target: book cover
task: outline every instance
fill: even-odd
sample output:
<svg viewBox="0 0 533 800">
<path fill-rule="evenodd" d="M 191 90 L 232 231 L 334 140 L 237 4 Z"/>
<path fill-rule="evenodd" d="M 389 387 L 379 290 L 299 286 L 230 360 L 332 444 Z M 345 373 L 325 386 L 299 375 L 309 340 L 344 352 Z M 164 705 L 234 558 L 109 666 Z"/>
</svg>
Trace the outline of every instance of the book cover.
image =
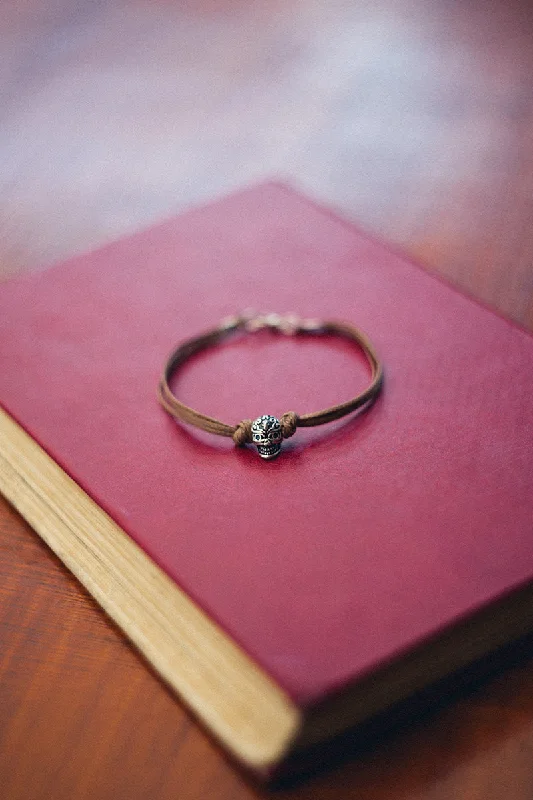
<svg viewBox="0 0 533 800">
<path fill-rule="evenodd" d="M 529 584 L 533 575 L 532 433 L 533 429 L 533 337 L 363 234 L 353 226 L 279 183 L 251 188 L 54 267 L 4 284 L 0 292 L 0 402 L 6 413 L 92 501 L 201 612 L 256 670 L 289 711 L 284 736 L 288 742 L 299 734 L 294 708 L 304 713 L 380 671 L 393 668 L 397 660 Z M 261 311 L 294 311 L 302 316 L 348 320 L 366 331 L 385 364 L 385 388 L 370 411 L 317 429 L 299 430 L 275 462 L 264 462 L 249 448 L 236 450 L 231 442 L 177 424 L 160 407 L 155 393 L 164 361 L 176 343 L 215 326 L 221 318 L 252 306 Z M 174 389 L 188 405 L 231 424 L 266 413 L 311 412 L 345 401 L 367 386 L 368 370 L 356 347 L 332 337 L 282 337 L 264 332 L 232 341 L 195 357 L 179 374 Z M 192 700 L 184 697 L 227 745 L 227 733 L 212 716 L 209 702 Z M 280 755 L 252 755 L 231 741 L 228 747 L 251 766 L 266 768 Z M 1 453 L 7 462 L 15 433 L 5 427 Z M 218 650 L 210 669 L 225 675 Z M 155 595 L 153 576 L 144 583 L 143 595 Z M 13 502 L 25 492 L 2 488 Z M 183 620 L 176 618 L 176 636 L 183 636 Z M 64 524 L 75 530 L 72 513 Z"/>
</svg>

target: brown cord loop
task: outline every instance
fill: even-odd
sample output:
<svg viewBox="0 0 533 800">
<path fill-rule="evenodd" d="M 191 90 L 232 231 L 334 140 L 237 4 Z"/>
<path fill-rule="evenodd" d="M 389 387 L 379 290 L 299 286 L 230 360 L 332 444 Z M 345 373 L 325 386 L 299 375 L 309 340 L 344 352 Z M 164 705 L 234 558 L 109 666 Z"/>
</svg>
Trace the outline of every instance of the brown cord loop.
<svg viewBox="0 0 533 800">
<path fill-rule="evenodd" d="M 234 442 L 236 446 L 243 446 L 248 443 L 252 442 L 252 436 L 251 432 L 252 420 L 247 419 L 242 421 L 237 425 L 232 437 Z"/>
<path fill-rule="evenodd" d="M 298 416 L 295 412 L 291 411 L 283 414 L 280 419 L 280 423 L 283 436 L 284 439 L 292 437 L 296 431 L 298 423 Z"/>
<path fill-rule="evenodd" d="M 338 335 L 357 344 L 366 357 L 372 372 L 371 382 L 367 389 L 355 397 L 334 407 L 300 416 L 291 411 L 283 414 L 279 421 L 283 438 L 290 438 L 298 427 L 312 427 L 336 420 L 372 402 L 380 392 L 383 381 L 383 367 L 371 343 L 364 333 L 351 324 L 335 321 L 301 320 L 293 315 L 280 316 L 276 314 L 256 315 L 245 314 L 226 319 L 216 329 L 184 342 L 177 347 L 167 360 L 158 388 L 159 401 L 165 410 L 177 420 L 193 425 L 207 432 L 232 438 L 237 446 L 242 446 L 252 441 L 252 420 L 244 420 L 235 425 L 230 425 L 198 412 L 179 401 L 170 388 L 169 382 L 176 370 L 193 355 L 219 343 L 228 336 L 239 330 L 249 332 L 267 328 L 286 335 L 305 334 L 311 335 L 328 334 Z"/>
</svg>

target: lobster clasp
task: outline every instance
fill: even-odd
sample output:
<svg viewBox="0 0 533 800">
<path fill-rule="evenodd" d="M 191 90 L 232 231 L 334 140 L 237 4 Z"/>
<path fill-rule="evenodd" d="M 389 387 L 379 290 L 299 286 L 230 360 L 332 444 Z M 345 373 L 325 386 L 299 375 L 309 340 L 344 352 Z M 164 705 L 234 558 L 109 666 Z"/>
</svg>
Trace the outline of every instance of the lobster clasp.
<svg viewBox="0 0 533 800">
<path fill-rule="evenodd" d="M 280 314 L 275 312 L 265 313 L 258 313 L 248 310 L 241 314 L 227 318 L 221 322 L 220 328 L 225 331 L 235 330 L 239 328 L 251 333 L 266 329 L 272 330 L 288 336 L 292 336 L 301 333 L 321 333 L 325 330 L 323 321 L 316 319 L 303 319 L 293 313 Z"/>
<path fill-rule="evenodd" d="M 301 330 L 301 319 L 296 315 L 291 313 L 285 314 L 280 314 L 272 312 L 265 314 L 259 314 L 250 318 L 245 322 L 244 327 L 248 332 L 253 332 L 265 329 L 269 329 L 287 335 L 293 335 L 297 333 Z"/>
</svg>

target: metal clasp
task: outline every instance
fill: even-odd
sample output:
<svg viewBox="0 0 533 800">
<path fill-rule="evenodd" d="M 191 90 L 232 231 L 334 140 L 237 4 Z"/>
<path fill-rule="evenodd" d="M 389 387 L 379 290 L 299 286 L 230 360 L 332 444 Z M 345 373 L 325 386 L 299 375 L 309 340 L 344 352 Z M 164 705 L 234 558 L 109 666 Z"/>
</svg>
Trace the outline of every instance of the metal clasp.
<svg viewBox="0 0 533 800">
<path fill-rule="evenodd" d="M 268 329 L 280 332 L 286 335 L 294 335 L 300 330 L 300 320 L 296 315 L 292 314 L 281 315 L 277 313 L 258 314 L 246 320 L 243 327 L 249 332 L 255 332 L 264 329 Z"/>
<path fill-rule="evenodd" d="M 252 333 L 265 329 L 272 330 L 290 336 L 300 333 L 321 333 L 325 331 L 324 323 L 317 319 L 302 319 L 293 313 L 279 314 L 274 312 L 268 313 L 258 313 L 248 310 L 241 314 L 224 319 L 219 327 L 223 330 L 228 331 L 240 328 Z"/>
<path fill-rule="evenodd" d="M 266 314 L 259 314 L 248 317 L 244 323 L 245 330 L 252 332 L 258 331 L 264 329 L 270 329 L 281 333 L 290 336 L 305 332 L 308 333 L 320 333 L 324 331 L 324 324 L 321 320 L 315 319 L 303 319 L 292 313 L 281 314 L 275 313 L 270 313 Z"/>
</svg>

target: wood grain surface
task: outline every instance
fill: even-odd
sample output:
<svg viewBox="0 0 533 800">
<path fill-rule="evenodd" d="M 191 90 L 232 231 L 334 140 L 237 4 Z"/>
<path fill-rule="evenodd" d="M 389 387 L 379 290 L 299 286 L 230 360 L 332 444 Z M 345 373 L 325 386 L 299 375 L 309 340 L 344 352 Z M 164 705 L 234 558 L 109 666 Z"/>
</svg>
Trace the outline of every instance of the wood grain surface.
<svg viewBox="0 0 533 800">
<path fill-rule="evenodd" d="M 4 0 L 0 7 L 0 276 L 17 274 L 97 244 L 260 177 L 281 176 L 338 208 L 506 315 L 533 329 L 533 5 L 528 1 L 381 0 L 356 2 L 312 0 L 113 0 Z M 230 764 L 17 514 L 0 501 L 0 785 L 3 800 L 91 800 L 118 799 L 243 800 L 266 795 Z M 386 738 L 377 737 L 364 749 L 356 745 L 342 764 L 276 796 L 283 799 L 434 800 L 533 800 L 533 659 L 516 651 L 501 674 L 475 684 Z"/>
</svg>

